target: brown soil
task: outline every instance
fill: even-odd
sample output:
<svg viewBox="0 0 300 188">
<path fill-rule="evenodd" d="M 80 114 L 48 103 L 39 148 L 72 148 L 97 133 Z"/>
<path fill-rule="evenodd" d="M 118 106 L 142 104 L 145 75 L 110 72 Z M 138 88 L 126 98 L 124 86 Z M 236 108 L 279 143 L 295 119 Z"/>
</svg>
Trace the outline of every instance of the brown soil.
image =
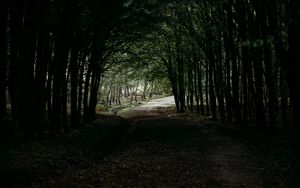
<svg viewBox="0 0 300 188">
<path fill-rule="evenodd" d="M 227 187 L 300 187 L 300 183 L 297 174 L 299 151 L 290 137 L 271 137 L 260 134 L 251 128 L 234 127 L 210 121 L 206 118 L 187 114 L 177 114 L 172 111 L 161 110 L 140 112 L 135 117 L 134 112 L 126 119 L 114 116 L 106 116 L 100 115 L 96 121 L 78 131 L 69 132 L 57 138 L 23 144 L 0 151 L 0 187 L 103 187 L 206 187 L 210 188 Z"/>
</svg>

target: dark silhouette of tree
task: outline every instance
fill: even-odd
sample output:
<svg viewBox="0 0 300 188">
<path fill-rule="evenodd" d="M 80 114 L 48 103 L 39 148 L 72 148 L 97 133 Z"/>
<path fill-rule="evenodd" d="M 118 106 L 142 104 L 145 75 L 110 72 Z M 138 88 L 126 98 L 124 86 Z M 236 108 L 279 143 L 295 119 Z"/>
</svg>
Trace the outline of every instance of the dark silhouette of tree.
<svg viewBox="0 0 300 188">
<path fill-rule="evenodd" d="M 295 0 L 288 1 L 276 0 L 272 1 L 254 0 L 200 1 L 196 0 L 180 1 L 161 0 L 157 1 L 144 1 L 140 0 L 130 1 L 121 0 L 105 1 L 60 0 L 56 1 L 18 0 L 7 1 L 2 0 L 0 6 L 0 119 L 10 115 L 18 137 L 26 139 L 42 137 L 49 133 L 55 135 L 70 128 L 78 128 L 83 123 L 89 122 L 95 119 L 98 96 L 101 84 L 104 84 L 107 103 L 120 104 L 120 96 L 131 96 L 133 101 L 137 96 L 138 85 L 143 85 L 142 99 L 146 100 L 149 91 L 155 87 L 154 80 L 162 75 L 168 77 L 178 112 L 194 111 L 224 122 L 234 122 L 238 125 L 246 125 L 250 122 L 255 122 L 258 128 L 265 132 L 274 133 L 279 125 L 281 116 L 285 125 L 288 121 L 288 113 L 291 105 L 294 111 L 295 125 L 299 130 L 299 84 L 294 83 L 299 79 L 299 47 L 299 13 L 300 3 Z M 121 80 L 117 83 L 108 83 L 109 75 L 117 69 L 130 73 L 129 67 L 136 69 L 132 71 L 144 70 L 142 78 L 132 85 L 128 85 L 128 80 Z M 156 76 L 154 70 L 162 67 Z M 12 110 L 7 113 L 8 105 Z"/>
<path fill-rule="evenodd" d="M 7 47 L 8 42 L 7 39 L 8 16 L 8 15 L 8 1 L 5 0 L 0 2 L 0 122 L 6 113 L 6 96 L 7 78 L 6 79 L 7 72 L 7 63 L 8 58 L 7 53 L 8 48 Z"/>
<path fill-rule="evenodd" d="M 298 136 L 299 138 L 300 130 L 299 126 L 300 124 L 300 119 L 299 115 L 300 109 L 299 92 L 300 92 L 299 84 L 296 84 L 295 81 L 299 80 L 299 74 L 297 70 L 299 70 L 299 62 L 300 58 L 299 54 L 299 50 L 298 46 L 300 41 L 299 30 L 300 32 L 300 18 L 299 16 L 300 2 L 299 2 L 295 0 L 291 0 L 293 1 L 289 1 L 288 8 L 288 14 L 290 15 L 288 35 L 289 37 L 288 43 L 289 41 L 289 49 L 288 53 L 289 59 L 283 63 L 284 68 L 285 68 L 287 79 L 290 91 L 290 96 L 292 101 L 294 113 L 296 129 L 297 129 Z"/>
</svg>

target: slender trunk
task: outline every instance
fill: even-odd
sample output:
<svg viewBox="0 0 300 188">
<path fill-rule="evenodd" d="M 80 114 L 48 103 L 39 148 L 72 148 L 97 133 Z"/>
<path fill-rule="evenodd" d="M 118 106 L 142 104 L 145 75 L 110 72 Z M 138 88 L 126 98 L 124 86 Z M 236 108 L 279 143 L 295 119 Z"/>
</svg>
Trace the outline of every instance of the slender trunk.
<svg viewBox="0 0 300 188">
<path fill-rule="evenodd" d="M 214 72 L 214 62 L 213 60 L 209 62 L 209 94 L 210 102 L 212 117 L 213 120 L 216 120 L 217 118 L 216 102 L 215 89 L 213 78 Z"/>
<path fill-rule="evenodd" d="M 233 21 L 233 14 L 231 6 L 230 9 L 228 12 L 230 16 L 229 22 L 229 36 L 231 53 L 232 67 L 232 88 L 233 104 L 233 108 L 235 120 L 238 125 L 240 125 L 242 120 L 241 114 L 240 97 L 239 91 L 240 81 L 240 76 L 238 66 L 239 68 L 239 63 L 237 59 L 237 46 L 234 44 L 233 31 L 231 28 L 235 28 L 235 25 Z M 247 12 L 245 7 L 247 3 L 243 0 L 236 2 L 236 8 L 237 12 L 235 16 L 238 18 L 237 21 L 239 23 L 238 32 L 240 37 L 241 43 L 245 43 L 248 40 L 247 35 L 248 33 L 246 17 Z M 243 52 L 242 61 L 243 63 L 246 58 L 247 58 Z M 233 4 L 233 0 L 230 0 L 231 4 L 232 6 Z"/>
<path fill-rule="evenodd" d="M 70 65 L 71 83 L 71 127 L 76 128 L 80 127 L 79 126 L 79 122 L 77 121 L 78 109 L 78 86 L 78 78 L 79 70 L 78 61 L 79 53 L 79 49 L 76 44 L 75 45 L 72 50 L 71 55 Z"/>
<path fill-rule="evenodd" d="M 199 68 L 199 61 L 198 63 L 195 56 L 194 61 L 194 68 L 193 66 L 194 72 L 194 79 L 193 77 L 194 86 L 195 90 L 193 91 L 195 92 L 196 106 L 197 114 L 200 114 L 200 106 L 199 91 L 199 84 L 200 84 L 198 80 L 199 76 L 199 71 L 198 66 Z"/>
<path fill-rule="evenodd" d="M 207 59 L 206 62 L 206 77 L 205 81 L 206 80 L 205 86 L 205 90 L 206 106 L 206 115 L 209 116 L 210 114 L 209 98 L 209 90 L 208 92 L 209 88 L 209 70 L 208 66 L 209 68 L 209 63 Z"/>
<path fill-rule="evenodd" d="M 139 83 L 138 81 L 135 88 L 134 95 L 135 103 L 139 102 L 137 100 L 137 96 L 139 84 Z"/>
<path fill-rule="evenodd" d="M 52 105 L 53 93 L 52 91 L 53 87 L 53 83 L 54 69 L 55 69 L 53 60 L 54 42 L 55 41 L 51 40 L 50 41 L 49 48 L 50 46 L 49 53 L 49 57 L 48 55 L 49 60 L 47 78 L 46 90 L 47 94 L 46 103 L 47 108 L 48 120 L 52 120 L 53 114 Z"/>
<path fill-rule="evenodd" d="M 90 91 L 89 90 L 90 94 L 88 105 L 89 110 L 88 111 L 88 121 L 92 121 L 94 119 L 95 113 L 95 108 L 93 104 L 97 97 L 97 91 L 95 87 L 96 87 L 95 82 L 96 84 L 97 74 L 95 68 L 92 72 L 91 78 Z M 113 102 L 114 104 L 114 99 Z M 115 94 L 114 92 L 113 94 Z M 113 96 L 114 98 L 114 95 Z"/>
<path fill-rule="evenodd" d="M 10 34 L 10 53 L 9 74 L 9 90 L 11 106 L 12 116 L 14 122 L 17 122 L 17 114 L 18 110 L 17 99 L 17 88 L 18 79 L 17 79 L 19 72 L 19 66 L 20 62 L 19 56 L 20 36 L 22 25 L 22 6 L 18 4 L 19 3 L 15 0 L 9 3 L 9 12 L 10 20 L 9 18 L 10 24 L 9 22 Z M 20 3 L 24 2 L 22 1 L 18 2 Z"/>
<path fill-rule="evenodd" d="M 9 14 L 10 20 L 9 18 L 10 38 L 10 45 L 9 52 L 10 56 L 9 61 L 9 75 L 8 77 L 9 91 L 11 107 L 12 116 L 14 128 L 14 133 L 15 139 L 22 139 L 20 138 L 24 135 L 21 135 L 21 127 L 18 120 L 18 111 L 19 113 L 18 104 L 18 78 L 20 71 L 20 51 L 21 41 L 20 41 L 22 29 L 22 24 L 23 16 L 22 18 L 24 0 L 19 1 L 15 0 L 12 0 L 9 5 Z"/>
<path fill-rule="evenodd" d="M 253 48 L 254 62 L 253 61 L 254 68 L 255 86 L 256 94 L 255 98 L 256 120 L 256 126 L 260 129 L 265 132 L 267 132 L 267 130 L 265 118 L 265 114 L 263 88 L 264 85 L 263 80 L 264 71 L 263 62 L 263 47 L 264 46 L 260 45 L 255 48 Z M 251 33 L 253 40 L 258 40 L 263 38 L 262 33 L 263 23 L 261 23 L 264 18 L 263 13 L 264 11 L 262 7 L 262 2 L 261 0 L 254 2 L 254 6 L 257 14 L 256 15 L 255 26 Z"/>
<path fill-rule="evenodd" d="M 202 65 L 199 61 L 198 65 L 197 70 L 198 68 L 198 86 L 200 101 L 200 111 L 203 116 L 205 114 L 204 109 L 204 104 L 203 91 L 202 76 L 202 66 L 200 65 Z"/>
<path fill-rule="evenodd" d="M 178 80 L 179 85 L 178 83 L 179 94 L 178 92 L 179 96 L 179 112 L 184 112 L 185 110 L 185 97 L 184 80 L 183 63 L 184 63 L 182 59 L 179 54 L 177 54 L 178 58 L 177 56 L 177 64 Z M 178 53 L 182 53 L 180 52 L 178 51 Z"/>
<path fill-rule="evenodd" d="M 264 1 L 262 3 L 262 7 L 268 7 L 268 8 L 263 11 L 262 12 L 262 21 L 261 25 L 262 29 L 263 46 L 264 56 L 265 73 L 266 82 L 268 97 L 268 108 L 270 129 L 271 133 L 275 133 L 275 128 L 277 121 L 277 95 L 276 90 L 277 76 L 274 76 L 275 68 L 274 62 L 272 54 L 272 46 L 269 41 L 269 36 L 272 34 L 271 31 L 276 30 L 276 24 L 272 21 L 271 17 L 277 17 L 275 12 L 273 12 L 271 16 L 271 11 L 275 11 L 276 7 L 272 6 L 277 2 L 274 0 L 276 2 L 271 3 L 269 7 Z M 269 21 L 267 17 L 270 17 L 270 22 L 268 25 L 267 22 Z M 269 9 L 271 8 L 275 10 L 273 10 Z"/>
<path fill-rule="evenodd" d="M 83 107 L 84 115 L 83 122 L 86 123 L 88 122 L 88 118 L 89 110 L 88 106 L 89 96 L 90 81 L 91 73 L 92 69 L 91 71 L 91 65 L 88 65 L 88 69 L 85 77 L 84 92 L 83 101 Z"/>
<path fill-rule="evenodd" d="M 146 100 L 146 95 L 149 82 L 145 80 L 144 83 L 143 93 L 142 96 L 142 100 Z"/>
<path fill-rule="evenodd" d="M 172 93 L 173 93 L 176 106 L 176 109 L 178 113 L 179 111 L 179 103 L 178 88 L 178 84 L 176 70 L 174 70 L 173 66 L 173 62 L 170 56 L 170 53 L 168 59 L 169 60 L 164 60 L 165 65 L 167 68 L 168 74 L 168 78 L 171 83 L 172 89 Z"/>
<path fill-rule="evenodd" d="M 256 118 L 256 123 L 257 127 L 263 131 L 266 131 L 265 116 L 264 102 L 263 95 L 263 75 L 262 58 L 262 54 L 261 49 L 257 49 L 255 50 L 256 52 L 254 65 L 255 85 L 256 93 L 255 100 Z"/>
<path fill-rule="evenodd" d="M 226 78 L 226 104 L 227 120 L 228 122 L 232 122 L 232 97 L 231 93 L 232 89 L 231 84 L 231 56 L 228 43 L 229 43 L 228 35 L 224 34 L 225 56 L 225 60 Z"/>
<path fill-rule="evenodd" d="M 109 89 L 106 95 L 107 106 L 108 105 L 112 106 L 111 105 L 110 96 L 111 91 L 111 87 L 109 87 Z M 130 102 L 131 104 L 131 101 Z"/>
<path fill-rule="evenodd" d="M 208 67 L 207 66 L 208 70 L 209 90 L 209 96 L 211 110 L 212 118 L 214 120 L 218 119 L 217 118 L 216 100 L 215 91 L 215 84 L 216 80 L 214 80 L 215 74 L 216 74 L 215 69 L 215 62 L 216 60 L 214 56 L 214 44 L 212 40 L 213 36 L 212 29 L 211 27 L 208 31 L 206 31 L 207 50 L 207 54 L 208 62 L 207 61 Z"/>
<path fill-rule="evenodd" d="M 68 126 L 70 126 L 68 122 L 68 96 L 68 90 L 70 79 L 70 61 L 68 57 L 68 64 L 66 70 L 66 75 L 63 81 L 61 100 L 62 102 L 62 126 L 63 130 L 67 130 L 71 127 Z M 68 54 L 70 54 L 69 52 Z"/>
<path fill-rule="evenodd" d="M 6 78 L 7 72 L 7 53 L 8 47 L 7 34 L 8 14 L 8 1 L 6 0 L 2 0 L 4 1 L 0 1 L 0 68 L 0 117 L 0 123 L 5 113 L 6 115 L 6 89 L 7 85 L 6 81 L 7 77 Z"/>
<path fill-rule="evenodd" d="M 300 68 L 299 61 L 300 63 L 300 55 L 299 51 L 300 37 L 299 32 L 300 34 L 300 1 L 296 0 L 290 0 L 289 3 L 289 13 L 290 17 L 289 28 L 289 53 L 288 51 L 289 57 L 289 61 L 284 62 L 284 66 L 288 83 L 290 91 L 291 100 L 292 102 L 295 121 L 296 131 L 297 129 L 298 139 L 300 140 L 300 90 L 300 85 L 295 83 L 295 81 L 299 81 L 300 80 L 300 76 L 299 72 Z"/>
<path fill-rule="evenodd" d="M 100 83 L 101 74 L 100 67 L 99 67 L 95 70 L 94 75 L 94 80 L 92 82 L 90 94 L 89 109 L 89 114 L 91 120 L 95 119 L 95 110 L 97 103 L 97 99 Z"/>
<path fill-rule="evenodd" d="M 188 91 L 189 95 L 188 99 L 189 101 L 190 111 L 191 111 L 195 110 L 193 108 L 194 102 L 193 104 L 194 100 L 194 95 L 193 80 L 193 71 L 192 66 L 193 68 L 193 62 L 194 64 L 196 63 L 191 61 L 189 64 L 190 64 L 188 68 Z"/>
<path fill-rule="evenodd" d="M 24 20 L 23 31 L 21 37 L 21 41 L 22 43 L 20 47 L 21 48 L 20 53 L 20 68 L 19 81 L 20 86 L 19 87 L 18 95 L 19 115 L 20 125 L 23 127 L 25 139 L 29 139 L 33 138 L 34 134 L 36 133 L 34 128 L 41 125 L 34 125 L 35 108 L 34 83 L 34 66 L 36 50 L 37 30 L 38 30 L 37 17 L 39 16 L 37 13 L 37 4 L 35 0 L 29 0 L 25 3 L 24 10 Z"/>
<path fill-rule="evenodd" d="M 215 70 L 214 78 L 216 85 L 215 83 L 215 88 L 217 96 L 219 112 L 220 112 L 221 121 L 224 122 L 226 121 L 225 106 L 224 101 L 225 95 L 224 93 L 225 89 L 225 85 L 223 76 L 223 70 L 222 65 L 223 67 L 222 60 L 222 52 L 221 45 L 217 45 L 220 47 L 216 47 L 217 52 Z"/>
<path fill-rule="evenodd" d="M 274 132 L 277 121 L 277 111 L 276 113 L 277 105 L 277 96 L 275 90 L 275 84 L 277 81 L 277 76 L 275 76 L 273 75 L 274 67 L 273 69 L 272 55 L 270 50 L 271 47 L 266 44 L 265 45 L 264 50 L 265 54 L 264 59 L 266 70 L 266 81 L 268 92 L 268 110 L 269 114 L 270 128 L 271 132 Z M 265 36 L 265 43 L 267 42 L 267 38 Z"/>
<path fill-rule="evenodd" d="M 249 49 L 247 46 L 243 46 L 245 47 L 242 47 L 242 52 L 243 56 L 242 61 L 242 76 L 243 94 L 243 114 L 242 112 L 243 118 L 243 124 L 246 125 L 247 125 L 248 121 L 248 105 L 249 101 L 248 97 L 250 84 L 248 82 L 248 76 L 253 77 L 251 76 L 253 75 L 249 74 L 251 66 L 250 65 L 251 61 L 249 60 L 250 58 L 249 53 L 248 55 Z"/>
<path fill-rule="evenodd" d="M 81 60 L 80 69 L 78 84 L 79 85 L 78 88 L 78 103 L 77 101 L 78 107 L 77 112 L 76 119 L 79 125 L 80 125 L 81 121 L 82 104 L 83 86 L 84 69 L 84 66 L 86 57 L 87 56 L 83 55 Z"/>
<path fill-rule="evenodd" d="M 46 100 L 47 94 L 46 83 L 47 67 L 50 61 L 50 42 L 49 33 L 43 29 L 40 29 L 39 33 L 38 34 L 38 43 L 37 58 L 35 72 L 35 113 L 36 119 L 35 117 L 35 122 L 37 133 L 40 138 L 44 137 L 45 126 L 46 116 Z"/>
<path fill-rule="evenodd" d="M 120 105 L 122 105 L 121 101 L 122 93 L 122 86 L 120 86 L 118 90 L 118 105 L 122 106 Z"/>
<path fill-rule="evenodd" d="M 60 21 L 57 25 L 56 32 L 54 33 L 55 37 L 54 65 L 55 67 L 53 77 L 53 89 L 52 112 L 52 134 L 58 133 L 62 130 L 63 126 L 64 107 L 63 106 L 64 103 L 63 98 L 65 94 L 64 88 L 66 83 L 66 72 L 69 52 L 69 48 L 70 36 L 69 32 L 70 26 L 70 19 L 71 15 L 70 10 L 70 0 L 61 1 L 63 13 Z"/>
<path fill-rule="evenodd" d="M 287 93 L 288 87 L 286 81 L 286 77 L 283 68 L 281 68 L 280 73 L 280 91 L 281 99 L 280 103 L 282 116 L 282 122 L 284 125 L 288 125 L 287 117 L 288 111 L 288 91 Z"/>
</svg>

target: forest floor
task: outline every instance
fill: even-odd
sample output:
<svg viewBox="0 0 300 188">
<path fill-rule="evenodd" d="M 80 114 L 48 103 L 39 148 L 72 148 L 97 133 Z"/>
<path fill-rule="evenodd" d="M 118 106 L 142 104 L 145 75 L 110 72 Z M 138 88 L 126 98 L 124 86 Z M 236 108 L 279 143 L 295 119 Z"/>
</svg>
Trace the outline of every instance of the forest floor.
<svg viewBox="0 0 300 188">
<path fill-rule="evenodd" d="M 43 187 L 47 188 L 74 187 L 205 187 L 209 188 L 230 187 L 300 187 L 300 181 L 297 174 L 299 163 L 299 151 L 288 133 L 271 137 L 258 133 L 255 129 L 221 124 L 211 121 L 206 118 L 189 114 L 177 114 L 168 108 L 159 107 L 137 112 L 131 110 L 126 118 L 109 115 L 98 115 L 97 120 L 77 131 L 70 131 L 58 137 L 40 141 L 28 142 L 24 144 L 1 148 L 0 155 L 0 187 Z"/>
</svg>

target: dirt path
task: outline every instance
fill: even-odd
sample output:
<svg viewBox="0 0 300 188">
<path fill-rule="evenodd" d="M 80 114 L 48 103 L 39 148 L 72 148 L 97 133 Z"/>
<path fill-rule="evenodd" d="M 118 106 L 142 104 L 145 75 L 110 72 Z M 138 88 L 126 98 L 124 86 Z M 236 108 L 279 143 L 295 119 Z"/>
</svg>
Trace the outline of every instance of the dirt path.
<svg viewBox="0 0 300 188">
<path fill-rule="evenodd" d="M 141 109 L 146 110 L 152 110 L 159 107 L 166 107 L 175 106 L 174 96 L 168 96 L 170 97 L 166 97 L 158 99 L 152 100 L 140 106 L 135 108 L 137 110 Z"/>
<path fill-rule="evenodd" d="M 140 106 L 135 107 L 131 109 L 127 112 L 122 114 L 121 112 L 120 116 L 127 118 L 131 117 L 146 116 L 154 116 L 161 115 L 161 112 L 168 109 L 169 108 L 175 107 L 175 105 L 174 96 L 171 96 L 162 98 L 158 99 L 155 99 L 148 102 Z"/>
<path fill-rule="evenodd" d="M 300 187 L 296 169 L 298 163 L 293 149 L 286 147 L 289 143 L 273 141 L 248 130 L 229 128 L 219 124 L 184 114 L 180 115 L 167 111 L 161 111 L 156 108 L 153 108 L 143 115 L 131 116 L 127 120 L 114 116 L 99 116 L 95 122 L 78 131 L 72 131 L 62 137 L 45 141 L 28 143 L 0 153 L 0 187 L 116 187 L 206 187 L 210 188 L 233 187 Z"/>
</svg>

